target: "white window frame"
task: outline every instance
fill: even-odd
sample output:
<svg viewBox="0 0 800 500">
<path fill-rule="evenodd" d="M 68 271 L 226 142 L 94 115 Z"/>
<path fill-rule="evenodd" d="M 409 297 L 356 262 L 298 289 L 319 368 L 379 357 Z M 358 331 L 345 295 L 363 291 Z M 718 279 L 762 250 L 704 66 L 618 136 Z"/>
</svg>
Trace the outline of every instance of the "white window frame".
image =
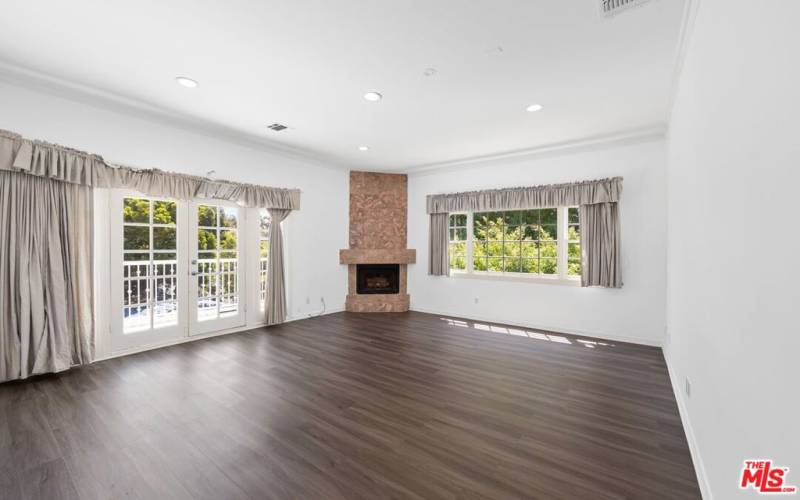
<svg viewBox="0 0 800 500">
<path fill-rule="evenodd" d="M 474 232 L 474 212 L 450 212 L 447 216 L 467 214 L 467 264 L 465 270 L 450 269 L 450 277 L 457 278 L 516 281 L 564 285 L 571 286 L 580 286 L 580 276 L 568 276 L 568 250 L 569 246 L 568 231 L 568 210 L 575 206 L 564 206 L 560 207 L 540 207 L 544 208 L 557 208 L 557 222 L 558 228 L 557 249 L 557 273 L 553 275 L 547 275 L 499 271 L 475 271 L 474 266 L 473 254 Z M 449 240 L 449 217 L 448 219 L 448 242 Z"/>
<path fill-rule="evenodd" d="M 450 225 L 450 218 L 454 215 L 466 215 L 467 219 L 464 226 L 455 226 L 456 229 L 464 228 L 467 233 L 467 240 L 464 241 L 465 245 L 465 263 L 466 269 L 471 269 L 470 261 L 471 257 L 471 249 L 470 240 L 471 236 L 470 232 L 472 227 L 471 224 L 471 214 L 466 212 L 455 212 L 448 215 L 448 266 L 450 266 L 450 258 L 449 251 L 450 245 L 454 242 L 450 238 L 450 231 L 455 228 Z M 450 268 L 451 272 L 465 272 L 465 270 L 454 270 Z"/>
</svg>

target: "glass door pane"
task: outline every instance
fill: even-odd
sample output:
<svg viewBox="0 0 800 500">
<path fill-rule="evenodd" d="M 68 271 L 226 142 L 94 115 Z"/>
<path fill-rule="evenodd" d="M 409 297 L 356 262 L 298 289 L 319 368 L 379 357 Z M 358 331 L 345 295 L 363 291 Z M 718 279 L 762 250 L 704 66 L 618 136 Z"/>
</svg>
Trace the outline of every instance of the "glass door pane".
<svg viewBox="0 0 800 500">
<path fill-rule="evenodd" d="M 243 214 L 238 207 L 221 204 L 195 203 L 193 213 L 195 225 L 194 234 L 196 241 L 194 247 L 196 256 L 192 263 L 194 267 L 192 285 L 194 289 L 193 296 L 196 300 L 191 333 L 205 333 L 209 331 L 219 330 L 244 324 L 244 315 L 241 301 L 242 279 L 241 266 L 242 258 L 239 240 Z"/>
<path fill-rule="evenodd" d="M 156 199 L 114 191 L 111 201 L 110 236 L 112 297 L 112 350 L 129 349 L 166 342 L 185 335 L 187 324 L 182 318 L 185 305 L 179 299 L 186 291 L 186 268 L 180 264 L 183 253 L 180 247 L 181 241 L 185 241 L 185 220 L 180 222 L 178 202 L 174 200 Z"/>
<path fill-rule="evenodd" d="M 123 269 L 122 273 L 123 289 L 123 334 L 178 325 L 177 243 L 177 205 L 175 201 L 155 200 L 143 198 L 126 197 L 123 201 Z"/>
</svg>

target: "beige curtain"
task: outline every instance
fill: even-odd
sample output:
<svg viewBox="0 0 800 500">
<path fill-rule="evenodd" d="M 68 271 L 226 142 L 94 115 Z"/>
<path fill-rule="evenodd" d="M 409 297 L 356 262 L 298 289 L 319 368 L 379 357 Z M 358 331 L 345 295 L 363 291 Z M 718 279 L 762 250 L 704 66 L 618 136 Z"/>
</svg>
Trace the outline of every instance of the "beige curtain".
<svg viewBox="0 0 800 500">
<path fill-rule="evenodd" d="M 620 260 L 621 234 L 619 219 L 619 209 L 617 203 L 599 203 L 580 206 L 581 240 L 581 247 L 583 256 L 582 275 L 582 287 L 597 286 L 611 288 L 619 288 L 623 286 Z"/>
<path fill-rule="evenodd" d="M 92 235 L 92 203 L 91 188 L 35 176 L 0 171 L 0 381 L 25 378 L 36 374 L 66 370 L 72 365 L 90 362 L 93 356 Z"/>
<path fill-rule="evenodd" d="M 436 276 L 449 276 L 450 273 L 448 252 L 449 248 L 449 215 L 446 213 L 435 213 L 430 215 L 429 238 L 429 259 L 428 274 Z"/>
<path fill-rule="evenodd" d="M 281 223 L 291 212 L 290 210 L 270 208 L 268 211 L 271 218 L 269 240 L 269 251 L 267 265 L 267 292 L 265 301 L 266 321 L 268 325 L 278 324 L 284 322 L 287 314 L 284 268 L 283 241 Z"/>
<path fill-rule="evenodd" d="M 228 200 L 245 207 L 300 209 L 300 190 L 278 188 L 210 179 L 190 175 L 167 172 L 157 169 L 140 169 L 110 164 L 100 156 L 45 142 L 26 139 L 17 134 L 0 130 L 0 171 L 20 172 L 70 183 L 95 187 L 132 189 L 147 195 L 169 197 L 187 200 L 198 198 L 206 198 Z"/>
</svg>

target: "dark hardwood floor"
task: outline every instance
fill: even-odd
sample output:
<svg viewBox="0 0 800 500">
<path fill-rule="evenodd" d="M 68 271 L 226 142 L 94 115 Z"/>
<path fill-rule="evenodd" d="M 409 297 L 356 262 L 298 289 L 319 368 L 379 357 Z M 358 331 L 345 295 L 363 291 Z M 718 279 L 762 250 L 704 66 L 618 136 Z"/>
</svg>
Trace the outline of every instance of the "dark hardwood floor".
<svg viewBox="0 0 800 500">
<path fill-rule="evenodd" d="M 4 498 L 166 499 L 311 498 L 373 499 L 392 498 L 685 499 L 701 498 L 661 349 L 561 335 L 553 335 L 419 313 L 373 314 L 342 313 L 141 353 L 26 381 L 0 384 L 0 495 Z"/>
</svg>

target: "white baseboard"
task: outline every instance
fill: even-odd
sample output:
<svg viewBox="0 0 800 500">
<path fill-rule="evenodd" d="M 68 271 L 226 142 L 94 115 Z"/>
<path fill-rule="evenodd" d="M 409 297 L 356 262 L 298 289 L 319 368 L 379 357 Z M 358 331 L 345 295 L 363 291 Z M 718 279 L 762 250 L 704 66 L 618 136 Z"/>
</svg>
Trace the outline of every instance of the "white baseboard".
<svg viewBox="0 0 800 500">
<path fill-rule="evenodd" d="M 416 306 L 412 304 L 410 309 L 413 311 L 444 316 L 467 319 L 475 321 L 482 321 L 492 323 L 523 327 L 538 330 L 553 332 L 613 341 L 658 347 L 663 346 L 660 341 L 610 334 L 599 332 L 571 329 L 550 325 L 537 324 L 532 322 L 498 317 L 492 317 L 470 314 L 466 315 L 462 313 L 430 309 Z"/>
<path fill-rule="evenodd" d="M 292 316 L 291 315 L 286 318 L 285 323 L 316 317 L 323 316 L 336 313 L 345 311 L 345 307 L 343 303 L 341 306 L 329 309 L 327 309 L 323 312 L 317 312 L 300 314 Z"/>
<path fill-rule="evenodd" d="M 682 424 L 686 437 L 696 474 L 702 497 L 705 500 L 713 500 L 713 496 L 700 452 L 697 443 L 693 428 L 689 419 L 688 409 L 684 397 L 683 386 L 677 378 L 668 354 L 668 349 L 664 348 L 663 352 L 671 383 L 680 414 Z"/>
<path fill-rule="evenodd" d="M 122 350 L 114 352 L 106 356 L 96 358 L 92 362 L 97 362 L 152 350 L 181 344 L 198 340 L 222 336 L 268 326 L 265 322 L 257 323 L 201 335 L 197 335 L 176 339 L 161 343 L 148 345 L 135 348 Z M 324 312 L 289 316 L 284 320 L 284 324 L 305 319 L 332 314 L 344 311 L 344 306 L 333 308 Z"/>
</svg>

